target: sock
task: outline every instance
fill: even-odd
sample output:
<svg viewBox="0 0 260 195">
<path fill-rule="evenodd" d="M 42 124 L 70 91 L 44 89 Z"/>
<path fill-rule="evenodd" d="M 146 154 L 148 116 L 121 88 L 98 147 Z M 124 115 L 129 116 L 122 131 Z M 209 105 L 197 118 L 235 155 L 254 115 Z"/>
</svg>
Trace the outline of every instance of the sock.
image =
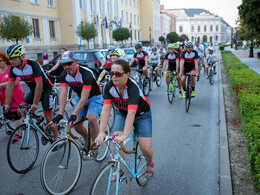
<svg viewBox="0 0 260 195">
<path fill-rule="evenodd" d="M 186 91 L 186 87 L 184 87 L 183 90 Z"/>
<path fill-rule="evenodd" d="M 182 93 L 181 89 L 180 91 L 179 89 L 179 93 Z"/>
<path fill-rule="evenodd" d="M 195 87 L 191 87 L 193 92 L 194 90 L 195 92 Z"/>
</svg>

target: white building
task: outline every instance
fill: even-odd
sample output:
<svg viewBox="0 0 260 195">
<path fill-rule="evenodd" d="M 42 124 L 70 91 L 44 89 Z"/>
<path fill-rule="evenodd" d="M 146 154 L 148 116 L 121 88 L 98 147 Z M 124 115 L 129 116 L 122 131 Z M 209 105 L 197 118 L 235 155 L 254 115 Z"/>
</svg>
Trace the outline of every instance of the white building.
<svg viewBox="0 0 260 195">
<path fill-rule="evenodd" d="M 176 17 L 176 32 L 180 35 L 187 35 L 188 39 L 192 41 L 217 42 L 222 43 L 231 42 L 231 27 L 227 22 L 226 23 L 222 17 L 215 15 L 204 9 L 171 9 L 166 11 L 169 13 L 173 13 Z"/>
</svg>

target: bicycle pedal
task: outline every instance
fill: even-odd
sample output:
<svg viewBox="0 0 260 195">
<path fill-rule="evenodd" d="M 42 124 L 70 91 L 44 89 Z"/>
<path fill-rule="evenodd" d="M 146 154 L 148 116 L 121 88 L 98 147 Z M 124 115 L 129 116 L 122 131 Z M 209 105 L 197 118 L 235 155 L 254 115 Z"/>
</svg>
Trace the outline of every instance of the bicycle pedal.
<svg viewBox="0 0 260 195">
<path fill-rule="evenodd" d="M 47 144 L 49 140 L 47 139 L 43 136 L 42 135 L 41 140 L 42 145 L 46 145 Z"/>
</svg>

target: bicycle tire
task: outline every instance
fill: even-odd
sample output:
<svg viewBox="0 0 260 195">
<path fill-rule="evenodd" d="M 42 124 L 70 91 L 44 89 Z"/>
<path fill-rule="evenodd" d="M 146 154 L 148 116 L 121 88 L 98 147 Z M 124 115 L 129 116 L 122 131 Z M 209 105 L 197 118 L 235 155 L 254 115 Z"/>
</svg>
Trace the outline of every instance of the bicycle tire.
<svg viewBox="0 0 260 195">
<path fill-rule="evenodd" d="M 116 190 L 116 181 L 111 181 L 111 179 L 113 171 L 117 169 L 117 164 L 116 162 L 112 162 L 104 167 L 100 172 L 96 178 L 90 192 L 91 195 L 110 194 L 117 194 L 118 192 L 118 195 L 127 195 L 131 194 L 131 189 L 132 191 L 131 185 L 131 181 L 130 176 L 124 165 L 120 164 L 120 170 L 122 170 L 124 174 L 123 173 L 122 177 L 120 173 L 119 184 L 119 189 L 117 193 Z M 107 188 L 110 187 L 109 189 Z M 109 184 L 110 182 L 110 186 Z"/>
<path fill-rule="evenodd" d="M 143 81 L 143 87 L 142 85 L 143 89 L 143 92 L 146 97 L 148 97 L 150 92 L 150 82 L 149 78 L 145 78 Z"/>
<path fill-rule="evenodd" d="M 168 85 L 168 89 L 167 94 L 169 103 L 171 103 L 172 105 L 174 95 L 173 84 L 173 83 L 171 80 Z"/>
<path fill-rule="evenodd" d="M 149 87 L 150 89 L 151 92 L 153 88 L 154 76 L 154 75 L 152 71 L 150 71 L 149 75 L 150 81 L 149 79 L 150 85 Z"/>
<path fill-rule="evenodd" d="M 190 107 L 191 99 L 191 87 L 189 86 L 188 85 L 187 89 L 185 103 L 185 108 L 186 112 L 188 112 Z"/>
<path fill-rule="evenodd" d="M 16 128 L 15 123 L 13 121 L 9 120 L 7 120 L 6 124 L 8 128 L 12 130 L 13 132 Z"/>
<path fill-rule="evenodd" d="M 156 83 L 157 87 L 160 87 L 162 80 L 161 76 L 158 75 L 157 74 Z M 159 70 L 160 75 L 161 75 L 161 70 Z"/>
<path fill-rule="evenodd" d="M 7 147 L 7 157 L 8 163 L 13 171 L 17 173 L 25 173 L 29 171 L 34 165 L 38 157 L 39 151 L 39 139 L 35 129 L 31 127 L 29 137 L 30 146 L 36 145 L 34 150 L 31 146 L 29 149 L 20 149 L 21 143 L 23 141 L 22 145 L 26 144 L 27 142 L 28 130 L 25 125 L 26 124 L 22 124 L 15 129 L 9 139 Z M 22 132 L 23 138 L 19 141 L 15 143 L 12 143 L 12 142 L 14 135 L 21 129 L 26 132 Z M 33 152 L 32 158 L 25 164 L 24 162 L 27 161 L 30 155 L 31 154 L 27 152 Z M 35 140 L 32 139 L 30 135 L 32 134 L 35 138 Z M 17 152 L 14 152 L 16 148 L 19 149 Z"/>
<path fill-rule="evenodd" d="M 42 161 L 40 171 L 41 171 L 40 176 L 42 186 L 47 194 L 67 194 L 73 190 L 79 180 L 82 168 L 82 160 L 80 151 L 77 145 L 72 141 L 67 140 L 69 139 L 64 138 L 53 143 L 48 149 L 45 153 Z M 58 146 L 62 146 L 57 151 L 53 151 L 54 148 Z M 65 190 L 64 186 L 68 186 Z"/>
<path fill-rule="evenodd" d="M 69 95 L 68 96 L 70 105 L 73 107 L 74 107 L 75 103 L 75 97 L 74 96 L 76 95 L 76 91 L 75 93 L 70 87 L 69 90 Z"/>
<path fill-rule="evenodd" d="M 209 77 L 209 81 L 212 86 L 213 84 L 213 72 L 211 68 L 210 70 Z"/>
<path fill-rule="evenodd" d="M 136 147 L 135 159 L 135 174 L 142 168 L 141 172 L 139 174 L 136 179 L 136 182 L 139 184 L 137 185 L 144 186 L 146 184 L 149 179 L 149 177 L 146 177 L 145 172 L 145 168 L 143 167 L 146 167 L 147 160 L 143 155 L 139 147 L 139 143 L 137 140 L 136 145 L 135 149 Z"/>
<path fill-rule="evenodd" d="M 109 123 L 110 131 L 111 133 L 112 131 L 112 130 L 114 126 L 116 113 L 117 110 L 115 106 L 114 105 L 113 103 L 112 105 L 110 115 L 108 125 Z"/>
<path fill-rule="evenodd" d="M 53 95 L 53 110 L 56 110 L 58 108 L 59 102 L 59 98 L 57 94 L 55 92 Z"/>
</svg>

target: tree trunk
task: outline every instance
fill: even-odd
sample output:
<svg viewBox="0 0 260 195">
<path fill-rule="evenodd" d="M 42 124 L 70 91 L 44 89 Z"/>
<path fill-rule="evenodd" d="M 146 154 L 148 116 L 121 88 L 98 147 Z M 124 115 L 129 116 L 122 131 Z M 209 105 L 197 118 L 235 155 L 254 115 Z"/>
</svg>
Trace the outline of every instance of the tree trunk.
<svg viewBox="0 0 260 195">
<path fill-rule="evenodd" d="M 89 48 L 89 39 L 87 40 L 88 44 L 88 50 Z"/>
<path fill-rule="evenodd" d="M 16 38 L 16 44 L 18 44 L 18 40 Z"/>
</svg>

